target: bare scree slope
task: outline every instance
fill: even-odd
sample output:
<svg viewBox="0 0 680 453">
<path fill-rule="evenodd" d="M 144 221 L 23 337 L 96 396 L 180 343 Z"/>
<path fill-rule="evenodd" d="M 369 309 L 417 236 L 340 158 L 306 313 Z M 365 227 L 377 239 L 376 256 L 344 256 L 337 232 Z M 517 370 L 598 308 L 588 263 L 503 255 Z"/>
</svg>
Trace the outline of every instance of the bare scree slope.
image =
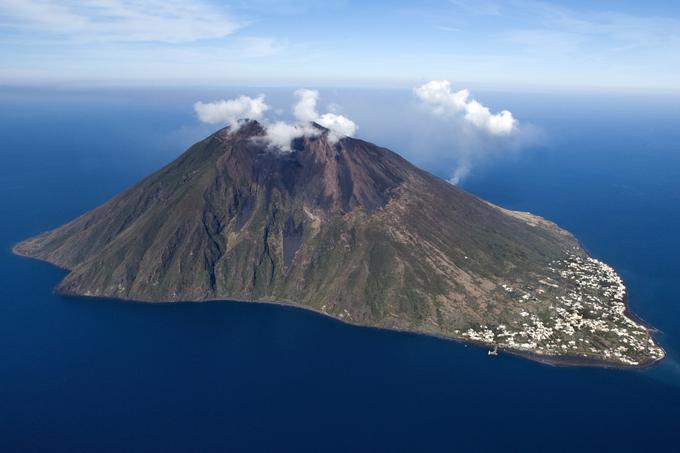
<svg viewBox="0 0 680 453">
<path fill-rule="evenodd" d="M 14 250 L 19 254 L 46 260 L 71 271 L 57 288 L 60 293 L 151 301 L 174 301 L 226 299 L 285 302 L 317 310 L 352 323 L 421 332 L 483 343 L 546 358 L 630 366 L 648 364 L 664 356 L 646 328 L 625 315 L 625 288 L 617 274 L 608 266 L 589 257 L 572 235 L 550 222 L 530 214 L 505 210 L 479 199 L 414 166 L 391 151 L 357 139 L 329 140 L 328 131 L 316 125 L 318 132 L 295 140 L 289 154 L 272 150 L 262 138 L 265 129 L 253 120 L 232 132 L 227 127 L 195 144 L 175 161 L 108 202 L 65 225 L 18 244 Z"/>
</svg>

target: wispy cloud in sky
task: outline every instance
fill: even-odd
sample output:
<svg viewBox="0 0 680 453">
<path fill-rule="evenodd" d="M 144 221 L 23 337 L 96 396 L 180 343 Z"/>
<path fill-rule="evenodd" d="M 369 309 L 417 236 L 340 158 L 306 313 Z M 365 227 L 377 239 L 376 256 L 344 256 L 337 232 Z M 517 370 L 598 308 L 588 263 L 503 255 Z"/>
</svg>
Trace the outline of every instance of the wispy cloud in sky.
<svg viewBox="0 0 680 453">
<path fill-rule="evenodd" d="M 514 0 L 426 0 L 416 3 L 406 0 L 338 0 L 320 5 L 312 1 L 235 0 L 227 5 L 216 0 L 0 0 L 0 82 L 75 80 L 214 83 L 312 85 L 360 84 L 409 86 L 426 80 L 446 78 L 479 87 L 573 87 L 680 91 L 676 79 L 680 69 L 680 6 L 660 0 L 641 2 L 617 2 Z"/>
<path fill-rule="evenodd" d="M 60 38 L 83 40 L 127 42 L 150 42 L 180 43 L 206 39 L 221 38 L 231 34 L 244 25 L 222 9 L 215 7 L 200 0 L 150 0 L 141 2 L 130 0 L 99 0 L 85 1 L 64 0 L 60 1 L 46 0 L 1 0 L 0 5 L 0 12 L 5 19 L 5 27 L 12 31 L 36 33 L 50 33 Z"/>
<path fill-rule="evenodd" d="M 405 8 L 402 13 L 428 24 L 436 31 L 449 29 L 458 30 L 451 42 L 451 56 L 455 55 L 459 67 L 450 69 L 439 63 L 439 74 L 454 75 L 457 80 L 492 82 L 501 85 L 514 84 L 540 86 L 579 86 L 615 89 L 640 87 L 676 90 L 671 72 L 680 72 L 680 4 L 659 1 L 637 2 L 611 2 L 510 0 L 498 1 L 476 0 L 450 0 L 443 4 L 421 9 Z"/>
<path fill-rule="evenodd" d="M 572 49 L 588 53 L 604 51 L 619 51 L 623 49 L 648 49 L 661 45 L 677 46 L 680 42 L 680 18 L 672 16 L 659 16 L 650 14 L 655 2 L 649 2 L 650 13 L 635 14 L 598 8 L 597 2 L 586 2 L 585 7 L 579 2 L 550 2 L 531 0 L 511 0 L 502 2 L 463 0 L 448 0 L 454 8 L 453 15 L 463 12 L 476 14 L 478 22 L 494 29 L 490 39 L 510 37 L 517 43 L 527 47 L 543 50 L 560 40 Z M 554 53 L 563 50 L 565 45 L 553 49 Z M 548 37 L 547 41 L 540 38 Z"/>
</svg>

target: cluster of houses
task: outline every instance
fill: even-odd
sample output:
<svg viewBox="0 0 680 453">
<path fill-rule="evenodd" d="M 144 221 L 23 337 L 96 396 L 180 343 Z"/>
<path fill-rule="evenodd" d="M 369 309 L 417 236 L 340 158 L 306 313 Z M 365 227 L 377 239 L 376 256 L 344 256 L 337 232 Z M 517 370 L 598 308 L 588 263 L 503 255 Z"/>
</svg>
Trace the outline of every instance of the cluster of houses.
<svg viewBox="0 0 680 453">
<path fill-rule="evenodd" d="M 537 287 L 506 283 L 502 285 L 502 291 L 518 303 L 509 305 L 509 310 L 516 310 L 515 316 L 504 316 L 511 321 L 493 326 L 480 325 L 458 333 L 464 338 L 502 348 L 529 352 L 549 356 L 583 357 L 617 364 L 634 366 L 663 358 L 664 351 L 654 343 L 647 328 L 627 316 L 625 302 L 626 289 L 621 278 L 611 267 L 596 259 L 574 255 L 570 255 L 565 259 L 552 262 L 549 269 L 555 274 L 555 278 L 541 279 Z"/>
</svg>

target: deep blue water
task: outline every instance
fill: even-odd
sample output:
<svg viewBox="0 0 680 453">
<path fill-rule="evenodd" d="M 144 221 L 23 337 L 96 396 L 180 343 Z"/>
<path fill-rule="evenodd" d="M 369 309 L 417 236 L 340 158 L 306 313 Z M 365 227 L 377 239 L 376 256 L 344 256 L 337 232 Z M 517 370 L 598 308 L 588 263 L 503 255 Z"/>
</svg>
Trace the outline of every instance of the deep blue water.
<svg viewBox="0 0 680 453">
<path fill-rule="evenodd" d="M 675 98 L 624 95 L 522 94 L 488 93 L 484 102 L 511 109 L 518 118 L 541 129 L 541 138 L 522 151 L 478 161 L 463 187 L 508 208 L 527 210 L 546 216 L 575 233 L 593 254 L 617 267 L 629 285 L 631 309 L 660 330 L 658 338 L 670 356 L 661 366 L 639 371 L 556 368 L 505 355 L 493 359 L 482 349 L 426 337 L 354 327 L 299 309 L 228 302 L 197 304 L 151 305 L 56 296 L 51 290 L 65 273 L 47 264 L 12 256 L 9 247 L 21 239 L 60 224 L 102 202 L 171 159 L 211 129 L 196 124 L 190 107 L 195 100 L 215 98 L 216 90 L 34 90 L 0 89 L 0 443 L 0 451 L 456 451 L 652 450 L 680 451 L 680 302 L 676 287 L 680 282 L 680 102 Z M 417 134 L 397 123 L 401 118 L 412 122 L 407 91 L 335 90 L 329 93 L 361 127 L 359 136 L 387 145 L 440 176 L 449 176 L 445 149 L 416 150 Z M 289 90 L 269 90 L 272 101 L 289 99 Z"/>
</svg>

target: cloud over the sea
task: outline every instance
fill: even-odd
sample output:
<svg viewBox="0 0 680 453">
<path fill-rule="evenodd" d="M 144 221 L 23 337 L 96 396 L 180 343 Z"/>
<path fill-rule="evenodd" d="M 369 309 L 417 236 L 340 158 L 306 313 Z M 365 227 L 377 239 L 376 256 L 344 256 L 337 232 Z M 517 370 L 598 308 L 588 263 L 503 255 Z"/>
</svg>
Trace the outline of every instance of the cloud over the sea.
<svg viewBox="0 0 680 453">
<path fill-rule="evenodd" d="M 453 90 L 448 80 L 433 80 L 414 89 L 413 92 L 425 109 L 437 119 L 439 124 L 445 126 L 445 130 L 450 132 L 451 147 L 450 152 L 456 163 L 449 176 L 449 183 L 458 184 L 469 175 L 475 165 L 494 157 L 517 150 L 523 142 L 535 134 L 530 126 L 520 128 L 519 122 L 508 109 L 495 113 L 478 101 L 472 98 L 468 89 Z"/>
<path fill-rule="evenodd" d="M 261 121 L 266 131 L 265 138 L 270 145 L 282 151 L 286 152 L 291 150 L 291 143 L 294 139 L 307 135 L 314 135 L 319 134 L 319 130 L 313 127 L 311 123 L 315 122 L 329 130 L 327 139 L 333 143 L 346 136 L 353 136 L 358 128 L 355 122 L 345 116 L 334 113 L 319 114 L 317 107 L 319 96 L 319 91 L 301 88 L 294 92 L 296 100 L 292 107 L 292 112 L 295 118 L 296 122 L 288 122 L 280 120 L 272 121 L 265 118 L 265 113 L 272 109 L 265 101 L 265 96 L 261 94 L 255 98 L 243 95 L 234 99 L 214 101 L 206 103 L 198 102 L 194 104 L 195 111 L 200 121 L 211 124 L 222 124 L 229 125 L 234 129 L 239 128 L 239 120 L 248 119 Z"/>
<path fill-rule="evenodd" d="M 433 80 L 414 89 L 414 92 L 418 98 L 432 109 L 434 113 L 442 115 L 462 115 L 463 119 L 481 130 L 494 135 L 507 135 L 513 133 L 518 128 L 518 122 L 509 110 L 504 110 L 499 113 L 494 114 L 486 107 L 474 99 L 470 99 L 470 93 L 466 88 L 458 91 L 452 91 L 450 82 L 446 80 Z"/>
</svg>

